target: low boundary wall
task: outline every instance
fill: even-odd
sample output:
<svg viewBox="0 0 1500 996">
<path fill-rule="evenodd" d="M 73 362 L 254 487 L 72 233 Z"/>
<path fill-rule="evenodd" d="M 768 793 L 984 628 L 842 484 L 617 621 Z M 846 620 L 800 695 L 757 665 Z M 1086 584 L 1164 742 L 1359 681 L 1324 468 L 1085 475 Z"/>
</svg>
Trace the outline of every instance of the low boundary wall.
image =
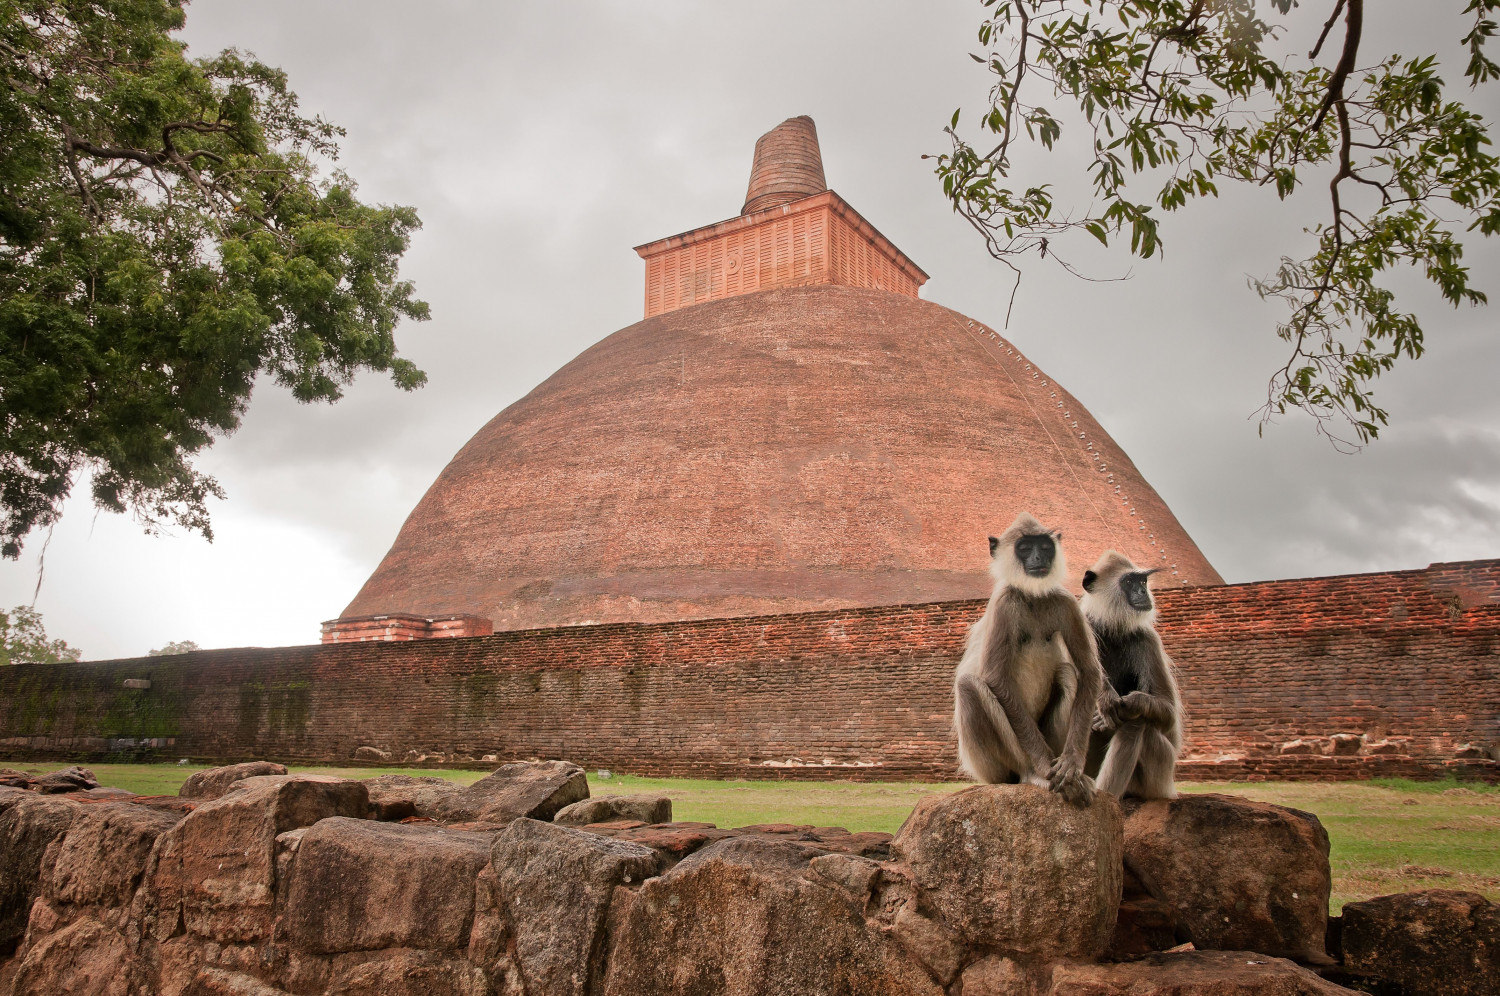
<svg viewBox="0 0 1500 996">
<path fill-rule="evenodd" d="M 14 759 L 189 758 L 350 764 L 361 747 L 389 753 L 392 763 L 477 765 L 530 757 L 564 757 L 589 767 L 655 775 L 770 778 L 943 779 L 955 777 L 950 682 L 968 628 L 984 606 L 975 600 L 772 616 L 515 631 L 480 637 L 201 651 L 182 655 L 49 666 L 0 667 L 0 757 Z M 1188 720 L 1182 776 L 1190 778 L 1354 778 L 1378 775 L 1432 776 L 1450 770 L 1493 780 L 1500 743 L 1500 560 L 1440 564 L 1421 570 L 1186 589 L 1158 593 L 1161 633 L 1179 666 Z M 1334 734 L 1363 735 L 1357 756 L 1332 756 Z"/>
</svg>

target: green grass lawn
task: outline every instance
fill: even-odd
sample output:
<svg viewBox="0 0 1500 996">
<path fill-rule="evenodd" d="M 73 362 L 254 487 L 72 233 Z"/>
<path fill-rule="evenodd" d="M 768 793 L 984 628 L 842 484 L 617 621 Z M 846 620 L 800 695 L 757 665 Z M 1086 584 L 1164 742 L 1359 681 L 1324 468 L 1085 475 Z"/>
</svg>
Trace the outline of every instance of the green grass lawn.
<svg viewBox="0 0 1500 996">
<path fill-rule="evenodd" d="M 1500 901 L 1500 788 L 1467 783 L 1384 780 L 1372 782 L 1316 783 L 1186 783 L 1179 787 L 1185 792 L 1222 792 L 1314 812 L 1330 835 L 1333 882 L 1332 908 L 1336 912 L 1347 901 L 1424 888 L 1468 889 Z M 918 799 L 926 795 L 956 791 L 962 784 L 733 781 L 646 778 L 617 774 L 603 780 L 590 773 L 591 790 L 595 795 L 658 793 L 673 798 L 675 819 L 732 827 L 760 823 L 788 823 L 895 832 Z M 99 782 L 143 794 L 172 794 L 196 767 L 168 765 L 94 765 Z M 315 767 L 292 769 L 356 778 L 395 773 L 438 776 L 468 784 L 485 772 Z M 22 769 L 37 773 L 57 767 L 31 765 Z"/>
</svg>

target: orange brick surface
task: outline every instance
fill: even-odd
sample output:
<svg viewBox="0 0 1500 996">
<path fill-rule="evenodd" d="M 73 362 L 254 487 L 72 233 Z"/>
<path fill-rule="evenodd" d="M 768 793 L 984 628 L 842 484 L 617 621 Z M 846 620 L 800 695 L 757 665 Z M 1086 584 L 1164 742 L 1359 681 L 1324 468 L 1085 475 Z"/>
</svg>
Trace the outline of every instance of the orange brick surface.
<svg viewBox="0 0 1500 996">
<path fill-rule="evenodd" d="M 693 306 L 642 321 L 591 347 L 481 429 L 445 468 L 405 522 L 391 549 L 342 616 L 469 614 L 492 620 L 497 629 L 773 613 L 983 596 L 989 591 L 987 541 L 1024 509 L 1063 532 L 1073 583 L 1106 547 L 1163 569 L 1158 585 L 1215 584 L 1222 580 L 1138 470 L 1083 406 L 1001 334 L 939 305 L 893 293 L 837 285 L 771 290 Z"/>
<path fill-rule="evenodd" d="M 915 298 L 928 277 L 835 193 L 828 191 L 643 246 L 636 250 L 646 261 L 645 314 L 647 318 L 694 304 L 780 287 L 831 284 L 891 291 Z"/>
<path fill-rule="evenodd" d="M 788 119 L 757 140 L 746 198 L 740 214 L 747 215 L 824 191 L 827 187 L 815 125 L 811 118 L 805 115 Z"/>
</svg>

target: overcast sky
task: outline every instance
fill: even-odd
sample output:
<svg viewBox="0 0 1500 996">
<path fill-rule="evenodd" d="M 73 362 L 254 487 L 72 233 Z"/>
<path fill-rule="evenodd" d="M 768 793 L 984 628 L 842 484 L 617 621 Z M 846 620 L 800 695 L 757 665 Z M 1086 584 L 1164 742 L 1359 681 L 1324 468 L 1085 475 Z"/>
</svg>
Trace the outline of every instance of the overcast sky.
<svg viewBox="0 0 1500 996">
<path fill-rule="evenodd" d="M 589 345 L 641 318 L 643 265 L 630 247 L 736 215 L 744 196 L 755 137 L 792 115 L 816 119 L 828 183 L 932 276 L 922 296 L 1001 328 L 1010 281 L 968 228 L 951 214 L 922 155 L 946 148 L 941 129 L 956 106 L 977 117 L 989 80 L 969 59 L 981 8 L 976 2 L 540 3 L 195 0 L 184 36 L 199 57 L 234 45 L 286 70 L 305 107 L 347 128 L 341 161 L 370 201 L 415 205 L 424 221 L 402 270 L 432 307 L 433 320 L 400 329 L 399 348 L 430 374 L 427 388 L 404 395 L 379 376 L 364 376 L 337 406 L 301 407 L 271 384 L 259 387 L 242 430 L 201 457 L 229 494 L 214 507 L 215 543 L 187 534 L 147 537 L 134 522 L 74 500 L 49 542 L 37 605 L 51 633 L 81 648 L 88 659 L 135 655 L 177 639 L 212 647 L 316 642 L 319 621 L 337 616 L 385 553 L 406 515 L 450 457 L 483 423 Z M 1410 298 L 1427 321 L 1429 354 L 1378 383 L 1395 425 L 1362 454 L 1341 456 L 1296 418 L 1258 434 L 1254 417 L 1272 369 L 1285 359 L 1272 331 L 1278 312 L 1248 291 L 1246 277 L 1270 272 L 1281 254 L 1306 251 L 1302 228 L 1323 205 L 1314 194 L 1282 206 L 1264 193 L 1239 191 L 1165 222 L 1165 258 L 1145 262 L 1097 253 L 1078 258 L 1096 276 L 1133 273 L 1127 282 L 1083 283 L 1045 267 L 1028 271 L 1006 334 L 1083 402 L 1130 455 L 1228 581 L 1420 567 L 1434 561 L 1500 556 L 1500 311 L 1444 308 L 1423 291 Z M 1383 0 L 1367 5 L 1365 50 L 1455 56 L 1461 0 L 1419 5 Z M 20 562 L 0 564 L 0 606 L 31 603 L 44 536 L 36 535 Z M 1482 288 L 1500 294 L 1500 244 L 1474 244 L 1467 257 Z M 1500 87 L 1455 92 L 1492 121 L 1500 114 Z M 1038 176 L 1065 181 L 1067 153 L 1038 163 Z M 1297 15 L 1304 30 L 1325 5 L 1314 2 Z"/>
</svg>

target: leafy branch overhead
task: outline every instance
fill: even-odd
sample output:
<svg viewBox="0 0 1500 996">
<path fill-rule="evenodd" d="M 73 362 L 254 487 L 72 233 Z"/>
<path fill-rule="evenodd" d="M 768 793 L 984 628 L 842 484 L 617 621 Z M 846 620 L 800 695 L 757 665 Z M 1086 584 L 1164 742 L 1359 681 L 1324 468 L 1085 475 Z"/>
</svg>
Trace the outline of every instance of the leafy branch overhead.
<svg viewBox="0 0 1500 996">
<path fill-rule="evenodd" d="M 1069 236 L 1088 236 L 1106 245 L 1128 238 L 1131 254 L 1151 258 L 1161 247 L 1159 215 L 1218 192 L 1220 182 L 1237 181 L 1270 189 L 1283 200 L 1305 185 L 1326 185 L 1326 204 L 1308 230 L 1311 252 L 1284 257 L 1273 273 L 1251 284 L 1262 297 L 1284 301 L 1288 311 L 1276 332 L 1290 346 L 1288 360 L 1271 378 L 1261 424 L 1293 408 L 1309 412 L 1335 444 L 1359 445 L 1374 439 L 1389 417 L 1373 399 L 1373 381 L 1401 358 L 1421 356 L 1424 332 L 1415 314 L 1399 309 L 1387 280 L 1401 263 L 1415 268 L 1453 305 L 1486 303 L 1462 262 L 1464 229 L 1488 236 L 1500 229 L 1500 168 L 1481 117 L 1448 96 L 1434 58 L 1391 55 L 1372 60 L 1360 49 L 1366 13 L 1364 0 L 1324 0 L 1320 17 L 1287 27 L 1263 18 L 1254 0 L 981 0 L 989 12 L 978 33 L 986 53 L 974 56 L 995 78 L 981 128 L 994 137 L 977 147 L 959 135 L 959 112 L 951 120 L 952 152 L 937 157 L 937 173 L 956 210 L 983 236 L 991 253 L 1019 273 L 1015 259 L 1031 252 L 1057 259 Z M 1052 149 L 1062 136 L 1064 119 L 1044 105 L 1049 96 L 1075 104 L 1091 134 L 1089 171 L 1095 200 L 1079 213 L 1059 206 L 1048 184 L 1021 189 L 1010 182 L 1017 155 L 1026 142 Z M 1466 7 L 1467 80 L 1472 87 L 1500 77 L 1500 67 L 1484 52 L 1500 0 L 1470 0 Z M 1430 16 L 1427 5 L 1387 5 L 1378 9 L 1410 18 Z M 1270 0 L 1275 14 L 1291 15 L 1297 0 Z M 1284 59 L 1286 45 L 1307 43 Z"/>
<path fill-rule="evenodd" d="M 428 310 L 397 270 L 419 220 L 411 207 L 365 205 L 348 175 L 329 171 L 342 131 L 318 117 L 304 117 L 283 73 L 233 50 L 194 60 L 171 34 L 184 23 L 183 3 L 172 0 L 0 1 L 0 552 L 15 558 L 27 533 L 55 522 L 74 483 L 87 475 L 97 507 L 134 513 L 150 529 L 172 521 L 211 537 L 206 501 L 221 488 L 192 464 L 193 455 L 238 427 L 258 374 L 267 373 L 303 402 L 334 401 L 359 370 L 387 371 L 403 390 L 421 386 L 426 376 L 395 352 L 394 331 L 401 318 L 426 319 Z"/>
</svg>

